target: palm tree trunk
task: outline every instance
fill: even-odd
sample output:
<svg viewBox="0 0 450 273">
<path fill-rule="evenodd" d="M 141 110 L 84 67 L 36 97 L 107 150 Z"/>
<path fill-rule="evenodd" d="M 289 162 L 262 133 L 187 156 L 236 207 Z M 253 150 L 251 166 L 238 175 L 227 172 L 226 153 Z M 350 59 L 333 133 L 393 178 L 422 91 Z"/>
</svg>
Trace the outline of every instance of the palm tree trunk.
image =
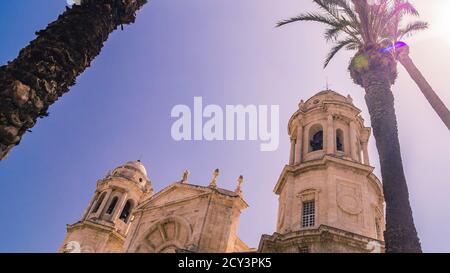
<svg viewBox="0 0 450 273">
<path fill-rule="evenodd" d="M 366 92 L 365 98 L 369 111 L 372 125 L 380 160 L 381 170 L 386 206 L 386 230 L 385 234 L 386 248 L 386 252 L 421 252 L 421 247 L 414 223 L 411 210 L 407 185 L 402 163 L 395 110 L 394 105 L 394 98 L 390 88 L 390 80 L 384 77 L 385 73 L 381 73 L 375 69 L 362 74 L 362 84 Z"/>
<path fill-rule="evenodd" d="M 0 68 L 0 160 L 2 160 L 14 146 L 18 145 L 24 133 L 35 125 L 37 118 L 47 116 L 47 109 L 74 84 L 77 76 L 83 72 L 100 52 L 110 33 L 120 25 L 134 23 L 136 13 L 148 0 L 83 0 L 81 5 L 76 5 L 68 9 L 45 29 L 36 33 L 38 37 L 22 50 L 17 58 Z"/>
<path fill-rule="evenodd" d="M 447 127 L 450 131 L 450 111 L 435 92 L 415 65 L 409 55 L 409 48 L 406 47 L 401 49 L 400 53 L 397 58 L 399 61 L 405 68 L 411 77 L 416 83 L 430 104 L 436 112 Z"/>
</svg>

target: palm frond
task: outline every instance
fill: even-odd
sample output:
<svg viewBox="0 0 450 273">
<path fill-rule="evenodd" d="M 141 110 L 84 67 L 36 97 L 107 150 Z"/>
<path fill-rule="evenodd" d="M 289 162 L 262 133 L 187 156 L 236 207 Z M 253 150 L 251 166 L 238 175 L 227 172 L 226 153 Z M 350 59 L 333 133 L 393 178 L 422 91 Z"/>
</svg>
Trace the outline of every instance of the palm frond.
<svg viewBox="0 0 450 273">
<path fill-rule="evenodd" d="M 326 68 L 330 62 L 338 52 L 344 48 L 344 47 L 357 48 L 357 46 L 358 42 L 351 38 L 347 38 L 347 39 L 340 41 L 336 42 L 336 45 L 332 48 L 328 54 L 324 63 L 324 68 Z"/>
<path fill-rule="evenodd" d="M 334 3 L 342 9 L 345 15 L 347 15 L 353 23 L 359 24 L 358 19 L 358 17 L 354 10 L 351 7 L 348 1 L 346 0 L 329 0 L 329 1 Z"/>
<path fill-rule="evenodd" d="M 333 26 L 325 31 L 325 35 L 324 35 L 327 42 L 330 41 L 336 40 L 341 33 L 345 33 L 351 36 L 352 36 L 352 34 L 355 30 L 349 21 L 345 20 L 346 19 L 342 19 L 338 21 L 335 22 L 339 24 L 335 26 Z"/>
<path fill-rule="evenodd" d="M 418 12 L 408 0 L 378 0 L 373 4 L 369 4 L 367 0 L 312 0 L 321 10 L 317 13 L 307 13 L 279 22 L 276 27 L 279 27 L 293 22 L 304 21 L 318 22 L 328 26 L 324 34 L 325 39 L 329 42 L 335 43 L 333 47 L 327 56 L 324 65 L 326 67 L 336 54 L 342 49 L 351 50 L 357 50 L 371 46 L 377 46 L 381 47 L 395 43 L 404 37 L 408 37 L 417 32 L 428 28 L 427 22 L 415 22 L 402 27 L 400 26 L 405 15 L 419 16 Z"/>
<path fill-rule="evenodd" d="M 302 14 L 298 16 L 290 18 L 291 19 L 284 20 L 277 23 L 277 27 L 278 27 L 295 22 L 302 21 L 309 21 L 322 23 L 333 27 L 338 27 L 340 24 L 340 22 L 333 18 L 329 16 L 316 13 L 305 13 L 307 14 Z"/>
<path fill-rule="evenodd" d="M 356 0 L 352 0 L 355 11 L 359 18 L 361 29 L 360 28 L 361 35 L 366 44 L 372 44 L 373 42 L 372 35 L 370 29 L 371 31 L 370 11 L 370 7 L 367 2 L 367 1 Z"/>
<path fill-rule="evenodd" d="M 406 1 L 407 2 L 401 1 L 396 1 L 396 3 L 393 7 L 391 11 L 389 12 L 388 17 L 391 18 L 394 16 L 399 15 L 404 15 L 406 14 L 415 16 L 419 16 L 419 12 L 417 10 L 410 2 Z"/>
<path fill-rule="evenodd" d="M 334 41 L 338 39 L 338 37 L 342 31 L 343 27 L 334 27 L 326 30 L 324 36 L 327 42 Z"/>
<path fill-rule="evenodd" d="M 340 16 L 338 7 L 334 1 L 324 0 L 313 0 L 321 9 L 328 13 L 335 18 L 339 18 L 339 16 Z"/>
<path fill-rule="evenodd" d="M 428 29 L 429 25 L 427 22 L 419 21 L 415 21 L 417 22 L 410 23 L 405 27 L 398 30 L 398 35 L 397 39 L 400 40 L 404 37 L 409 37 L 413 35 L 414 33 Z"/>
<path fill-rule="evenodd" d="M 403 0 L 395 0 L 393 5 L 392 5 L 390 10 L 383 15 L 383 19 L 384 23 L 380 29 L 381 33 L 385 34 L 390 31 L 392 36 L 397 36 L 398 30 L 400 26 L 401 21 L 404 15 L 419 16 L 419 12 L 415 8 L 410 2 Z M 386 1 L 388 0 L 383 0 Z"/>
</svg>

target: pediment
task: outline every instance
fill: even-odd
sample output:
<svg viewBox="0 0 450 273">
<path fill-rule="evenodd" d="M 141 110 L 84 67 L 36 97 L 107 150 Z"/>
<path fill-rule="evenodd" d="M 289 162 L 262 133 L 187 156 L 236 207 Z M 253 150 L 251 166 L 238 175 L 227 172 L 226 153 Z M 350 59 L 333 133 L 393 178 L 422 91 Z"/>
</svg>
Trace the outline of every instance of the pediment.
<svg viewBox="0 0 450 273">
<path fill-rule="evenodd" d="M 185 200 L 189 200 L 203 195 L 211 192 L 211 190 L 207 188 L 188 184 L 174 183 L 155 194 L 147 200 L 142 203 L 142 204 L 138 206 L 138 209 L 142 209 L 161 206 L 167 204 Z"/>
</svg>

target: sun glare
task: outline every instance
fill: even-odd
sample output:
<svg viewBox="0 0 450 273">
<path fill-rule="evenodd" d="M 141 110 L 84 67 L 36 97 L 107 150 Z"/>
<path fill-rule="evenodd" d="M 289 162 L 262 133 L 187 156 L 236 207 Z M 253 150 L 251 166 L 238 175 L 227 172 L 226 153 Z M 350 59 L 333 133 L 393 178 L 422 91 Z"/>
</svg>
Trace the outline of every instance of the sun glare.
<svg viewBox="0 0 450 273">
<path fill-rule="evenodd" d="M 434 16 L 431 22 L 431 30 L 436 33 L 434 34 L 443 40 L 450 44 L 450 0 L 445 0 L 447 1 L 440 1 L 440 3 L 435 5 L 434 10 L 435 8 Z"/>
</svg>

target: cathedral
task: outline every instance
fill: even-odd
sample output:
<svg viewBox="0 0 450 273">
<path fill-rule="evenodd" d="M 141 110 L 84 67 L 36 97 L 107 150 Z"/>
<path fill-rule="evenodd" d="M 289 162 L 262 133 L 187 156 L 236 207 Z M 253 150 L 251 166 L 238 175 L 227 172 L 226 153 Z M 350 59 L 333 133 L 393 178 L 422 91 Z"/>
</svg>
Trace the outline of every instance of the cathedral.
<svg viewBox="0 0 450 273">
<path fill-rule="evenodd" d="M 95 192 L 81 219 L 73 224 L 67 225 L 67 234 L 58 252 L 72 252 L 70 247 L 76 242 L 80 252 L 172 253 L 176 252 L 227 253 L 245 252 L 280 253 L 384 252 L 383 234 L 385 229 L 383 192 L 381 183 L 373 173 L 368 154 L 368 142 L 371 132 L 360 115 L 361 110 L 354 106 L 351 96 L 345 97 L 329 89 L 318 93 L 306 101 L 302 100 L 287 124 L 291 146 L 288 164 L 284 166 L 278 179 L 274 184 L 274 191 L 279 200 L 276 230 L 272 235 L 262 235 L 258 248 L 250 248 L 237 234 L 240 215 L 248 206 L 241 192 L 242 177 L 238 178 L 236 189 L 232 191 L 218 187 L 216 181 L 220 170 L 215 170 L 208 186 L 189 184 L 189 172 L 185 171 L 180 181 L 171 184 L 155 194 L 145 168 L 139 160 L 128 162 L 112 170 L 103 178 L 97 181 Z"/>
</svg>

